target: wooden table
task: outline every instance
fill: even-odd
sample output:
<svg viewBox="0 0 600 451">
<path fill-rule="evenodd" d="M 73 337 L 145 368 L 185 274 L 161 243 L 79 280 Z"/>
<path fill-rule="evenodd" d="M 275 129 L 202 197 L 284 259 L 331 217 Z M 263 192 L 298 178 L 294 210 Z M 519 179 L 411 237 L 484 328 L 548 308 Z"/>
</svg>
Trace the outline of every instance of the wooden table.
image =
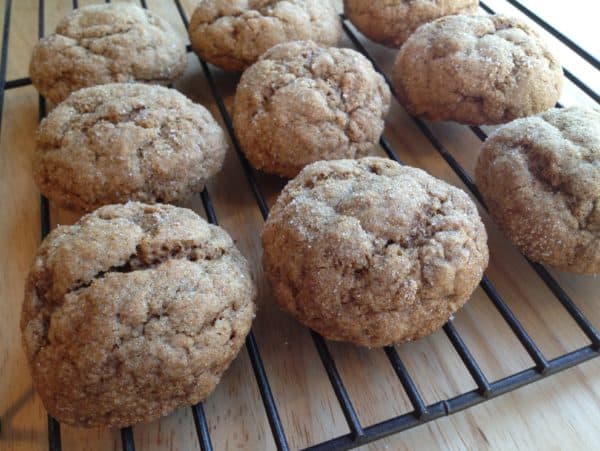
<svg viewBox="0 0 600 451">
<path fill-rule="evenodd" d="M 8 90 L 4 98 L 0 147 L 0 247 L 3 257 L 0 266 L 0 450 L 47 450 L 46 413 L 33 389 L 20 343 L 19 321 L 24 279 L 40 238 L 40 198 L 29 171 L 38 116 L 38 95 L 31 85 Z M 207 185 L 221 225 L 230 232 L 251 262 L 260 287 L 259 308 L 254 331 L 291 449 L 305 447 L 348 432 L 348 427 L 307 330 L 277 309 L 261 271 L 259 235 L 263 222 L 236 154 L 231 147 L 223 171 Z M 477 406 L 369 445 L 363 449 L 590 449 L 600 446 L 600 358 Z M 590 343 L 526 262 L 500 234 L 485 212 L 481 210 L 489 235 L 491 259 L 487 275 L 548 359 Z M 274 444 L 248 355 L 244 348 L 204 406 L 215 449 L 274 449 Z M 383 351 L 362 349 L 347 344 L 329 343 L 329 348 L 364 426 L 413 410 Z M 492 381 L 533 365 L 529 357 L 481 289 L 477 289 L 468 305 L 455 316 L 455 325 L 488 378 Z M 396 348 L 428 404 L 477 387 L 446 336 L 442 331 L 418 342 Z M 385 135 L 404 161 L 463 188 L 459 179 L 402 109 L 395 102 L 387 119 Z M 199 449 L 190 409 L 184 408 L 159 421 L 133 427 L 137 450 Z M 7 79 L 26 77 L 30 51 L 37 38 L 37 0 L 14 0 L 12 4 Z M 545 17 L 572 33 L 583 46 L 600 54 L 593 1 L 548 2 L 529 0 L 533 9 L 543 7 Z M 467 127 L 449 123 L 431 124 L 431 129 L 462 166 L 472 173 L 480 142 Z M 600 325 L 599 278 L 552 273 L 595 325 Z M 120 449 L 120 431 L 101 429 L 81 430 L 62 425 L 62 441 L 64 450 L 95 450 Z M 218 120 L 222 120 L 196 57 L 190 54 L 188 70 L 176 87 L 211 110 Z M 554 40 L 549 40 L 565 65 L 598 92 L 598 74 Z M 53 30 L 59 18 L 71 8 L 71 1 L 47 0 L 45 30 Z M 185 36 L 177 11 L 171 0 L 148 0 L 149 6 L 167 18 Z M 219 88 L 229 108 L 238 76 L 214 71 Z M 283 183 L 282 179 L 258 174 L 259 184 L 271 205 Z M 594 105 L 592 101 L 567 82 L 561 103 Z M 367 43 L 379 63 L 388 73 L 396 52 Z M 52 225 L 75 222 L 77 216 L 51 206 Z M 500 0 L 487 3 L 501 11 L 515 11 Z M 187 205 L 204 214 L 199 197 Z M 183 1 L 190 15 L 194 1 Z M 3 15 L 5 0 L 0 2 Z"/>
</svg>

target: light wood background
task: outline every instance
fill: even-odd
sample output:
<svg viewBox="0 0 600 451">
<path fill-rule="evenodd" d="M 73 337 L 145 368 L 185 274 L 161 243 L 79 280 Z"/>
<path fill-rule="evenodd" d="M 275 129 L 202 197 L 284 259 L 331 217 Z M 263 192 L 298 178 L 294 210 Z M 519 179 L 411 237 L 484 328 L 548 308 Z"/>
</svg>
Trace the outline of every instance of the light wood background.
<svg viewBox="0 0 600 451">
<path fill-rule="evenodd" d="M 33 86 L 6 91 L 0 141 L 0 421 L 0 450 L 47 450 L 46 413 L 32 388 L 21 346 L 18 326 L 24 278 L 40 238 L 39 194 L 30 175 L 30 160 L 38 117 L 38 96 Z M 261 272 L 259 236 L 262 220 L 233 149 L 229 150 L 224 170 L 208 186 L 221 225 L 236 239 L 241 250 L 251 261 L 260 287 L 259 310 L 254 329 L 289 443 L 294 450 L 349 432 L 347 426 L 307 330 L 277 309 Z M 600 447 L 600 358 L 473 408 L 380 441 L 362 449 L 591 449 Z M 500 235 L 485 213 L 481 212 L 490 236 L 491 261 L 487 274 L 549 359 L 589 343 L 582 333 L 513 247 Z M 204 405 L 215 449 L 274 449 L 272 437 L 245 347 Z M 364 426 L 410 411 L 411 407 L 382 350 L 369 350 L 332 342 L 330 348 Z M 532 362 L 480 288 L 453 321 L 490 381 L 532 366 Z M 443 331 L 412 344 L 397 348 L 428 404 L 476 387 Z M 461 187 L 457 177 L 396 103 L 387 120 L 385 134 L 403 160 Z M 185 408 L 154 423 L 134 426 L 135 443 L 138 450 L 199 450 L 190 409 Z M 562 2 L 529 1 L 533 7 L 542 8 L 546 17 L 564 28 L 595 54 L 599 55 L 596 0 L 571 0 L 567 9 Z M 26 77 L 31 48 L 37 40 L 37 0 L 13 0 L 7 79 Z M 448 123 L 432 124 L 433 130 L 460 163 L 472 174 L 480 143 L 467 127 Z M 119 430 L 95 429 L 83 430 L 62 426 L 63 450 L 120 450 Z M 596 326 L 600 325 L 599 279 L 555 273 L 556 277 Z M 188 70 L 176 87 L 221 118 L 195 56 L 190 54 Z M 578 58 L 549 38 L 550 42 L 566 66 L 599 92 L 599 76 Z M 172 0 L 148 0 L 149 6 L 167 18 L 183 36 L 184 30 Z M 47 0 L 45 30 L 53 30 L 58 19 L 71 9 L 71 1 Z M 220 89 L 230 107 L 238 76 L 215 71 Z M 272 204 L 283 183 L 279 178 L 259 175 L 260 184 Z M 368 44 L 384 68 L 389 72 L 396 52 Z M 593 103 L 567 82 L 562 103 Z M 52 224 L 74 222 L 78 217 L 52 207 Z M 503 0 L 488 3 L 499 11 L 514 12 Z M 199 198 L 189 204 L 203 215 Z M 195 1 L 184 1 L 189 16 Z M 0 1 L 0 20 L 4 20 L 4 1 Z M 346 39 L 341 45 L 352 47 Z"/>
</svg>

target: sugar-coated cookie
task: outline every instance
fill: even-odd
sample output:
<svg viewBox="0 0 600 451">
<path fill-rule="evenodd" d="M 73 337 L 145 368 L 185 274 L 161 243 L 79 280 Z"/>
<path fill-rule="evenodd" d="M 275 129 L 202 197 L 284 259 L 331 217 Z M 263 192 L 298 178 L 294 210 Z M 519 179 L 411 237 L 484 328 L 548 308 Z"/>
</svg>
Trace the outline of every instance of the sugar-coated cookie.
<svg viewBox="0 0 600 451">
<path fill-rule="evenodd" d="M 181 406 L 197 404 L 211 393 L 243 344 L 254 317 L 256 291 L 247 262 L 224 230 L 208 223 L 190 210 L 164 205 L 129 204 L 104 206 L 71 226 L 60 226 L 51 232 L 39 248 L 27 282 L 21 321 L 24 346 L 35 386 L 47 411 L 60 422 L 77 426 L 127 426 L 138 422 L 155 420 Z"/>
<path fill-rule="evenodd" d="M 411 114 L 433 120 L 450 120 L 473 125 L 504 123 L 514 119 L 542 112 L 554 106 L 560 96 L 563 78 L 561 65 L 536 33 L 522 20 L 499 15 L 487 16 L 454 15 L 445 17 L 421 26 L 402 46 L 394 66 L 393 79 L 400 100 Z"/>
<path fill-rule="evenodd" d="M 74 10 L 60 21 L 54 33 L 42 39 L 35 45 L 31 59 L 29 70 L 33 84 L 43 96 L 55 103 L 62 101 L 72 92 L 82 88 L 108 83 L 134 81 L 168 85 L 183 73 L 187 64 L 185 44 L 167 21 L 150 11 L 129 3 L 114 3 L 110 4 L 91 5 Z"/>
<path fill-rule="evenodd" d="M 392 160 L 370 157 L 357 160 L 320 161 L 308 166 L 286 186 L 271 211 L 262 235 L 264 252 L 263 265 L 279 304 L 301 322 L 329 339 L 347 341 L 366 346 L 376 347 L 414 340 L 434 332 L 467 301 L 479 282 L 488 262 L 487 235 L 474 204 L 464 192 L 415 168 L 401 166 Z"/>
<path fill-rule="evenodd" d="M 351 49 L 326 48 L 309 41 L 297 41 L 277 45 L 264 54 L 255 64 L 245 71 L 237 88 L 234 105 L 233 125 L 245 154 L 253 166 L 264 171 L 292 178 L 307 164 L 320 160 L 363 157 L 369 153 L 377 143 L 384 128 L 384 118 L 390 105 L 390 91 L 383 78 L 363 55 Z"/>
<path fill-rule="evenodd" d="M 533 260 L 566 271 L 585 274 L 600 274 L 600 110 L 577 107 L 552 109 L 540 115 L 516 120 L 502 127 L 488 137 L 482 148 L 476 169 L 477 185 L 489 209 L 490 214 L 506 234 L 524 254 Z"/>
<path fill-rule="evenodd" d="M 326 46 L 336 45 L 341 38 L 342 30 L 339 17 L 331 0 L 235 0 L 201 0 L 195 10 L 190 22 L 188 31 L 194 51 L 205 60 L 225 70 L 232 71 L 241 71 L 255 62 L 263 53 L 276 44 L 297 40 L 312 40 Z"/>
<path fill-rule="evenodd" d="M 478 9 L 479 0 L 344 0 L 344 11 L 346 15 L 359 30 L 370 39 L 387 46 L 396 48 L 400 47 L 413 32 L 421 25 L 444 16 L 462 13 L 467 14 L 475 14 Z"/>
<path fill-rule="evenodd" d="M 219 171 L 223 162 L 227 146 L 224 132 L 206 108 L 192 102 L 178 91 L 160 86 L 137 83 L 101 85 L 77 91 L 53 110 L 39 126 L 34 161 L 34 177 L 42 193 L 62 207 L 78 211 L 90 211 L 102 205 L 135 200 L 152 203 L 157 202 L 174 203 L 184 201 L 193 194 L 202 190 L 207 179 Z"/>
</svg>

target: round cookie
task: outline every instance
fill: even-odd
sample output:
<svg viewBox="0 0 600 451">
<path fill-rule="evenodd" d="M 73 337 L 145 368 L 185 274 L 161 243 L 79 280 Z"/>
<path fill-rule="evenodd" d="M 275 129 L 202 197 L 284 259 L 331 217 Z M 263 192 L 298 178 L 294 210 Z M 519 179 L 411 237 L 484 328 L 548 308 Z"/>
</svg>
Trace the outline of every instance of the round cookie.
<svg viewBox="0 0 600 451">
<path fill-rule="evenodd" d="M 559 98 L 562 85 L 562 67 L 539 37 L 528 25 L 517 19 L 499 15 L 487 16 L 454 15 L 442 18 L 421 26 L 403 45 L 398 55 L 393 71 L 393 79 L 400 101 L 410 114 L 432 120 L 450 120 L 473 125 L 505 123 L 516 118 L 539 113 L 553 106 Z"/>
<path fill-rule="evenodd" d="M 553 109 L 538 116 L 516 120 L 500 128 L 487 139 L 483 146 L 476 169 L 477 185 L 487 204 L 491 215 L 503 231 L 524 254 L 533 260 L 566 271 L 584 274 L 600 274 L 600 109 L 573 108 Z"/>
<path fill-rule="evenodd" d="M 154 85 L 135 83 L 101 85 L 77 91 L 52 111 L 39 127 L 37 135 L 37 146 L 34 157 L 34 178 L 42 193 L 63 207 L 79 211 L 90 211 L 102 205 L 137 200 L 147 202 L 179 202 L 202 190 L 207 179 L 219 171 L 223 162 L 227 146 L 224 132 L 205 108 L 192 102 L 176 90 Z"/>
<path fill-rule="evenodd" d="M 71 12 L 60 21 L 54 33 L 40 40 L 34 47 L 29 68 L 30 76 L 34 85 L 43 96 L 55 103 L 62 101 L 72 92 L 82 88 L 107 83 L 136 81 L 168 85 L 184 72 L 187 62 L 185 44 L 167 22 L 150 11 L 131 4 L 121 3 L 83 6 Z"/>
<path fill-rule="evenodd" d="M 201 0 L 191 19 L 188 30 L 193 49 L 203 59 L 225 70 L 232 71 L 242 71 L 256 61 L 263 53 L 276 44 L 297 40 L 312 40 L 323 45 L 336 45 L 341 38 L 342 30 L 340 20 L 331 0 L 235 0 Z"/>
<path fill-rule="evenodd" d="M 389 109 L 390 91 L 382 76 L 376 72 L 370 62 L 359 53 L 350 49 L 324 48 L 310 41 L 297 41 L 278 45 L 268 51 L 243 74 L 235 95 L 233 123 L 237 136 L 248 159 L 255 168 L 286 177 L 293 177 L 307 164 L 320 160 L 361 157 L 366 155 L 378 141 L 384 127 L 383 119 Z"/>
<path fill-rule="evenodd" d="M 474 204 L 464 192 L 415 168 L 402 166 L 388 159 L 370 157 L 357 160 L 320 161 L 308 166 L 286 186 L 271 212 L 262 235 L 264 251 L 263 265 L 279 304 L 301 322 L 331 340 L 349 341 L 364 346 L 377 347 L 414 340 L 429 334 L 441 327 L 468 299 L 480 280 L 488 262 L 487 235 Z"/>
<path fill-rule="evenodd" d="M 344 0 L 344 11 L 346 15 L 359 30 L 371 40 L 393 48 L 399 48 L 418 27 L 423 24 L 444 16 L 462 13 L 468 14 L 477 12 L 479 0 L 360 0 Z"/>
<path fill-rule="evenodd" d="M 190 210 L 171 206 L 129 203 L 106 206 L 82 218 L 73 226 L 60 226 L 50 233 L 39 248 L 27 282 L 21 321 L 24 346 L 36 388 L 48 412 L 61 422 L 77 426 L 125 426 L 139 422 L 155 420 L 181 406 L 198 403 L 211 393 L 243 344 L 254 317 L 256 289 L 246 261 L 223 229 L 209 224 Z"/>
</svg>

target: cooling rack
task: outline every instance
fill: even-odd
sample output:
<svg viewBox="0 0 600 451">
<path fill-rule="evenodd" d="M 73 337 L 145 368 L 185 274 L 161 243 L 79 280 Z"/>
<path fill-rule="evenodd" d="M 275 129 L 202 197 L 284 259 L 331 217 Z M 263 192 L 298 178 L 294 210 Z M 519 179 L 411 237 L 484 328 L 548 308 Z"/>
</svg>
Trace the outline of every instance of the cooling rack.
<svg viewBox="0 0 600 451">
<path fill-rule="evenodd" d="M 484 276 L 480 285 L 487 297 L 533 362 L 533 366 L 491 382 L 486 376 L 451 319 L 442 329 L 477 388 L 428 405 L 395 347 L 384 347 L 385 355 L 412 405 L 412 411 L 366 426 L 362 424 L 327 342 L 318 334 L 311 331 L 310 335 L 348 426 L 349 433 L 331 437 L 306 449 L 315 450 L 336 450 L 353 448 L 457 412 L 596 357 L 600 354 L 600 334 L 596 328 L 553 276 L 541 265 L 528 261 L 531 268 L 559 303 L 587 338 L 590 344 L 548 359 L 488 277 Z M 251 331 L 246 340 L 246 347 L 275 445 L 280 450 L 290 450 L 285 428 L 278 411 L 278 401 L 273 393 L 256 338 Z M 229 135 L 260 214 L 265 220 L 269 214 L 268 204 L 255 172 L 244 157 L 233 129 L 231 119 L 215 78 L 215 69 L 200 59 L 200 66 Z M 434 129 L 426 122 L 417 118 L 411 118 L 416 126 L 476 199 L 484 206 L 484 202 L 471 177 L 444 145 Z M 596 71 L 600 71 L 600 62 L 591 54 L 518 1 L 505 0 L 557 39 L 579 57 L 582 64 L 588 64 Z M 0 119 L 2 115 L 6 90 L 31 85 L 30 78 L 6 80 L 12 0 L 6 0 L 0 58 Z M 219 444 L 212 441 L 203 404 L 190 407 L 200 447 L 204 451 L 219 449 Z M 341 15 L 342 25 L 347 37 L 357 50 L 364 54 L 383 75 L 395 96 L 394 88 L 350 23 Z M 60 424 L 48 415 L 48 443 L 50 451 L 62 450 Z M 569 70 L 564 68 L 565 77 L 597 104 L 600 99 L 599 95 Z M 218 220 L 209 191 L 205 189 L 200 195 L 207 219 L 217 225 Z M 41 197 L 41 224 L 42 238 L 50 231 L 50 209 L 47 199 Z M 131 428 L 122 428 L 121 433 L 122 448 L 127 451 L 135 450 L 134 436 Z M 390 142 L 383 135 L 379 143 L 389 158 L 402 163 Z M 38 36 L 44 36 L 45 1 L 38 0 Z M 180 0 L 172 0 L 186 29 L 188 18 Z M 487 136 L 481 127 L 469 127 L 472 133 L 482 142 Z M 46 115 L 46 101 L 39 96 L 39 119 Z M 484 2 L 479 5 L 487 14 L 495 12 Z M 72 0 L 73 9 L 78 7 L 78 0 Z M 141 6 L 147 8 L 146 0 L 140 0 Z"/>
</svg>

